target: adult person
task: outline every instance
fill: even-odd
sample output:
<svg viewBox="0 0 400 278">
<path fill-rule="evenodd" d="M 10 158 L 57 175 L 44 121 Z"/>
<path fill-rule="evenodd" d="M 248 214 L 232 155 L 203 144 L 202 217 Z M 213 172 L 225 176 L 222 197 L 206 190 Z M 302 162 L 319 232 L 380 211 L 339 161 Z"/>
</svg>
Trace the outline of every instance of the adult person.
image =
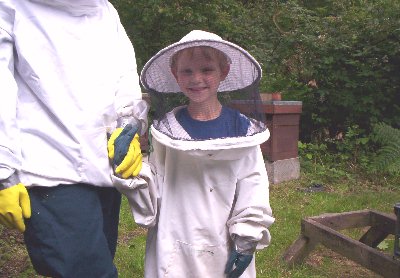
<svg viewBox="0 0 400 278">
<path fill-rule="evenodd" d="M 24 232 L 25 243 L 33 265 L 38 274 L 53 277 L 117 277 L 117 270 L 113 262 L 116 249 L 121 195 L 115 188 L 114 184 L 134 184 L 141 167 L 140 146 L 136 132 L 145 132 L 148 107 L 141 97 L 134 50 L 114 7 L 107 0 L 0 0 L 0 223 Z"/>
</svg>

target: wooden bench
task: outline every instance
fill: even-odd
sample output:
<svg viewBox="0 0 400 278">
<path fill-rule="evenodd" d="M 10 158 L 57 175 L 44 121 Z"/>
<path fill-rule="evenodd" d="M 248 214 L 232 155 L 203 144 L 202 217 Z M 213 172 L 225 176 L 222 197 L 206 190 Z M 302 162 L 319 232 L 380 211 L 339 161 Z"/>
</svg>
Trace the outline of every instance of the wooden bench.
<svg viewBox="0 0 400 278">
<path fill-rule="evenodd" d="M 395 215 L 387 214 L 372 210 L 363 210 L 341 213 L 324 214 L 314 217 L 308 217 L 301 220 L 301 234 L 297 240 L 286 250 L 283 256 L 284 261 L 291 267 L 302 262 L 318 244 L 321 244 L 337 253 L 342 255 L 366 268 L 371 270 L 385 277 L 396 278 L 400 278 L 400 259 L 381 252 L 375 248 L 389 235 L 395 234 L 396 220 Z M 358 241 L 340 233 L 340 230 L 362 227 L 370 227 L 367 231 Z"/>
</svg>

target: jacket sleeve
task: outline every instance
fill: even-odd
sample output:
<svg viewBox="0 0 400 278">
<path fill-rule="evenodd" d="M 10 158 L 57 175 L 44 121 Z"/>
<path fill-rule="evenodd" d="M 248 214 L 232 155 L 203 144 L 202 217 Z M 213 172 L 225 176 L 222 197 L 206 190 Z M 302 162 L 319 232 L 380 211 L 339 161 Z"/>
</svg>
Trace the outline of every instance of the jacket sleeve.
<svg viewBox="0 0 400 278">
<path fill-rule="evenodd" d="M 149 165 L 143 162 L 143 166 L 138 176 L 131 179 L 122 179 L 112 175 L 114 185 L 120 193 L 126 196 L 134 219 L 137 224 L 145 228 L 149 228 L 155 225 L 157 213 L 157 194 L 153 175 Z"/>
<path fill-rule="evenodd" d="M 13 47 L 12 28 L 14 17 L 14 13 L 10 8 L 6 7 L 4 3 L 0 3 L 0 91 L 1 95 L 0 108 L 0 182 L 7 187 L 14 184 L 7 184 L 7 180 L 12 176 L 15 171 L 19 169 L 21 164 L 20 145 L 18 138 L 20 138 L 16 119 L 17 109 L 17 99 L 18 89 L 14 75 L 14 64 Z"/>
<path fill-rule="evenodd" d="M 115 9 L 113 10 L 117 19 L 118 37 L 119 41 L 118 41 L 120 50 L 119 53 L 115 53 L 119 62 L 120 78 L 119 85 L 116 92 L 115 108 L 118 115 L 118 127 L 133 121 L 140 121 L 139 129 L 141 134 L 144 134 L 147 128 L 147 120 L 148 106 L 145 100 L 142 99 L 142 91 L 141 91 L 134 49 L 130 40 L 126 32 L 119 19 L 119 17 Z"/>
<path fill-rule="evenodd" d="M 227 223 L 229 228 L 229 232 L 232 239 L 238 237 L 249 242 L 258 242 L 257 248 L 260 249 L 269 245 L 271 237 L 268 228 L 275 220 L 272 216 L 272 212 L 269 201 L 269 184 L 266 170 L 260 147 L 258 146 L 253 149 L 249 155 L 242 159 L 238 170 L 239 172 L 234 205 L 231 216 Z"/>
</svg>

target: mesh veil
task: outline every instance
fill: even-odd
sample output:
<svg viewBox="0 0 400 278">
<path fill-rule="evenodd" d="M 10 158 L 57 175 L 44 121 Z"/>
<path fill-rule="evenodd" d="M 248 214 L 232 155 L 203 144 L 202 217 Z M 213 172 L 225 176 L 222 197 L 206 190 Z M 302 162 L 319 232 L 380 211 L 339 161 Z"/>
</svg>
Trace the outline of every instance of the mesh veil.
<svg viewBox="0 0 400 278">
<path fill-rule="evenodd" d="M 208 133 L 214 134 L 209 138 L 248 136 L 265 131 L 266 127 L 259 92 L 259 82 L 261 78 L 261 68 L 258 63 L 247 51 L 236 45 L 222 39 L 218 36 L 204 31 L 195 30 L 185 36 L 182 40 L 163 49 L 147 62 L 141 73 L 141 83 L 151 98 L 151 107 L 150 116 L 156 129 L 172 138 L 180 140 L 195 140 L 208 139 Z M 223 108 L 215 122 L 216 126 L 209 126 L 201 121 L 192 122 L 190 118 L 185 116 L 188 109 L 189 98 L 182 91 L 171 70 L 171 58 L 182 49 L 206 46 L 220 51 L 225 55 L 230 66 L 229 72 L 224 80 L 220 82 L 217 90 L 218 99 Z M 225 114 L 229 117 L 234 114 L 240 116 L 234 121 L 219 121 Z M 247 125 L 246 132 L 241 131 L 230 133 L 232 132 L 222 130 L 241 129 Z M 197 130 L 190 130 L 193 124 L 198 126 Z M 184 129 L 186 123 L 189 128 Z"/>
</svg>

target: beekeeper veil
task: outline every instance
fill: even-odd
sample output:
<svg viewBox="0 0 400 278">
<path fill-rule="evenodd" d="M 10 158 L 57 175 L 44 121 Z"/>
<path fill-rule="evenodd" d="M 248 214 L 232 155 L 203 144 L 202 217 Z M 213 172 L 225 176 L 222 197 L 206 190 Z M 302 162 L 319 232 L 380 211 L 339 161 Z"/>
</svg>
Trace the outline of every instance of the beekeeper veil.
<svg viewBox="0 0 400 278">
<path fill-rule="evenodd" d="M 174 55 L 185 49 L 205 46 L 211 48 L 218 50 L 226 56 L 226 60 L 229 65 L 229 71 L 226 77 L 219 83 L 218 92 L 218 98 L 223 107 L 227 107 L 230 111 L 234 109 L 247 116 L 249 122 L 248 129 L 243 136 L 250 136 L 267 130 L 264 122 L 259 93 L 258 88 L 262 73 L 261 68 L 257 61 L 246 51 L 237 45 L 227 41 L 215 34 L 199 30 L 193 30 L 179 41 L 161 50 L 146 63 L 141 73 L 140 79 L 143 86 L 151 98 L 152 109 L 150 115 L 153 119 L 153 126 L 159 131 L 178 140 L 191 140 L 191 137 L 181 130 L 180 126 L 174 117 L 175 113 L 179 107 L 184 107 L 189 102 L 182 92 L 171 69 Z"/>
</svg>

